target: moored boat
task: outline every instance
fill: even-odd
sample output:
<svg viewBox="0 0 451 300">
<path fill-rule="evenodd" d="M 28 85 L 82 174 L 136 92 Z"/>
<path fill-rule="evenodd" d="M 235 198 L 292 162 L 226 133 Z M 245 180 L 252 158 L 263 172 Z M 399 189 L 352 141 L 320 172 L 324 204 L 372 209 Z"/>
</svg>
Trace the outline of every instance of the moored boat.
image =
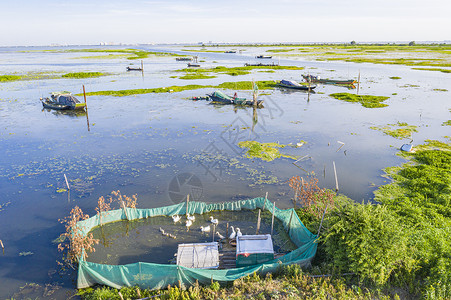
<svg viewBox="0 0 451 300">
<path fill-rule="evenodd" d="M 81 103 L 77 98 L 73 96 L 68 92 L 53 92 L 50 98 L 40 98 L 42 104 L 44 108 L 52 109 L 57 110 L 80 110 L 86 108 L 86 103 Z"/>
<path fill-rule="evenodd" d="M 190 67 L 200 67 L 200 64 L 194 63 L 188 63 L 187 66 Z"/>
<path fill-rule="evenodd" d="M 290 80 L 282 80 L 276 84 L 280 87 L 301 90 L 312 90 L 316 88 L 316 85 L 301 84 L 297 82 Z"/>
<path fill-rule="evenodd" d="M 270 59 L 273 57 L 269 55 L 259 55 L 255 57 L 258 59 Z"/>
<path fill-rule="evenodd" d="M 193 59 L 189 57 L 178 57 L 177 56 L 176 61 L 192 61 Z"/>
<path fill-rule="evenodd" d="M 127 66 L 126 70 L 129 71 L 141 71 L 144 69 L 137 67 L 129 67 Z"/>
<path fill-rule="evenodd" d="M 305 81 L 306 79 L 307 83 L 309 81 L 313 83 L 333 84 L 336 85 L 353 85 L 357 82 L 354 80 L 343 80 L 323 79 L 319 77 L 321 76 L 306 75 L 302 75 Z"/>
<path fill-rule="evenodd" d="M 236 92 L 234 97 L 227 95 L 226 94 L 220 91 L 216 91 L 211 94 L 208 94 L 209 99 L 214 103 L 218 104 L 246 106 L 253 106 L 253 102 L 252 100 L 248 100 L 244 98 L 237 97 Z M 262 107 L 263 105 L 263 100 L 258 100 L 257 103 L 257 107 Z"/>
</svg>

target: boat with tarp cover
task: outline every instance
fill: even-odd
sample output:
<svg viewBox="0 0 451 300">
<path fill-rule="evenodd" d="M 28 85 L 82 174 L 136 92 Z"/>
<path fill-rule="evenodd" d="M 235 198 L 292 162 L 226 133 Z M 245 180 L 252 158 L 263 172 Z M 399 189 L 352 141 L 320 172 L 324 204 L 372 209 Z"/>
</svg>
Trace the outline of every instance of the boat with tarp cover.
<svg viewBox="0 0 451 300">
<path fill-rule="evenodd" d="M 276 84 L 280 87 L 282 87 L 291 89 L 304 90 L 312 90 L 316 88 L 316 85 L 301 84 L 295 81 L 289 80 L 282 80 Z"/>
<path fill-rule="evenodd" d="M 221 91 L 216 91 L 211 94 L 208 94 L 209 100 L 210 98 L 213 103 L 220 104 L 227 104 L 245 106 L 253 106 L 253 101 L 251 100 L 247 100 L 246 98 L 242 98 L 238 97 L 236 93 L 233 97 L 231 96 L 227 95 Z M 263 100 L 258 100 L 257 103 L 257 107 L 262 107 L 263 105 Z"/>
<path fill-rule="evenodd" d="M 81 103 L 76 97 L 72 96 L 70 92 L 52 92 L 50 98 L 39 98 L 44 108 L 52 109 L 57 110 L 82 110 L 86 108 L 86 103 Z"/>
</svg>

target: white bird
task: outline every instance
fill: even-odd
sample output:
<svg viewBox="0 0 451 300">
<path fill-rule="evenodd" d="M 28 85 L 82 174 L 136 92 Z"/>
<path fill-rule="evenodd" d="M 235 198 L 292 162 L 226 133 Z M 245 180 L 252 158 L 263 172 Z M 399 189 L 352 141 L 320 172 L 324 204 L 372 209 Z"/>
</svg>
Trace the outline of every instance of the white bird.
<svg viewBox="0 0 451 300">
<path fill-rule="evenodd" d="M 189 214 L 185 215 L 187 216 L 187 219 L 193 222 L 195 221 L 195 216 L 194 215 L 192 216 Z"/>
<path fill-rule="evenodd" d="M 210 226 L 206 226 L 206 227 L 201 226 L 200 228 L 202 232 L 210 232 Z"/>
<path fill-rule="evenodd" d="M 241 237 L 242 235 L 241 230 L 240 232 L 240 228 L 236 228 L 236 235 L 237 237 Z"/>
<path fill-rule="evenodd" d="M 176 223 L 180 221 L 181 219 L 182 218 L 178 215 L 172 215 L 173 222 Z"/>
<path fill-rule="evenodd" d="M 231 226 L 232 233 L 230 234 L 229 239 L 235 239 L 236 235 L 236 233 L 233 226 Z"/>
<path fill-rule="evenodd" d="M 213 216 L 210 216 L 210 222 L 213 224 L 218 225 L 218 219 L 214 219 Z"/>
<path fill-rule="evenodd" d="M 186 220 L 185 225 L 186 223 L 187 230 L 189 230 L 189 227 L 193 224 L 191 220 Z"/>
<path fill-rule="evenodd" d="M 216 232 L 216 233 L 221 240 L 226 238 L 218 232 Z"/>
</svg>

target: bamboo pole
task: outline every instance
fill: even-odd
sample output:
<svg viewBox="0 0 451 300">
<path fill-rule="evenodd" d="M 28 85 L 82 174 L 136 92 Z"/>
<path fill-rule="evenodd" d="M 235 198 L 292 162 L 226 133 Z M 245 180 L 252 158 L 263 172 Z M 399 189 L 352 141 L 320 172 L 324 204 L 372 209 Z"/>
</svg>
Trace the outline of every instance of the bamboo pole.
<svg viewBox="0 0 451 300">
<path fill-rule="evenodd" d="M 360 69 L 359 72 L 358 78 L 357 89 L 357 96 L 359 94 L 360 82 Z"/>
<path fill-rule="evenodd" d="M 338 181 L 336 170 L 335 162 L 333 161 L 334 173 L 335 177 L 336 189 L 337 194 L 339 190 Z"/>
<path fill-rule="evenodd" d="M 273 204 L 272 218 L 271 229 L 271 235 L 273 235 L 274 222 L 275 212 L 275 201 Z"/>
<path fill-rule="evenodd" d="M 87 123 L 88 131 L 90 131 L 89 119 L 88 114 L 87 99 L 86 96 L 85 87 L 83 84 L 83 90 L 84 100 L 85 104 L 86 112 Z"/>
<path fill-rule="evenodd" d="M 127 213 L 125 205 L 123 201 L 121 201 L 123 209 L 124 209 L 124 212 L 126 216 L 127 220 L 129 219 Z"/>
<path fill-rule="evenodd" d="M 2 248 L 2 250 L 4 250 L 4 246 L 2 240 L 0 240 L 0 244 Z"/>
<path fill-rule="evenodd" d="M 67 177 L 66 178 L 66 174 L 63 174 L 65 179 L 66 185 L 68 189 L 69 191 L 70 189 L 70 188 Z"/>
<path fill-rule="evenodd" d="M 261 211 L 259 208 L 258 213 L 257 226 L 256 231 L 256 235 L 260 234 L 259 233 L 261 222 Z"/>
<path fill-rule="evenodd" d="M 291 223 L 293 215 L 294 209 L 291 211 L 290 219 L 288 225 L 288 235 L 290 233 L 291 229 Z"/>
<path fill-rule="evenodd" d="M 226 237 L 228 240 L 229 236 L 229 224 L 227 221 L 226 228 Z"/>
<path fill-rule="evenodd" d="M 212 238 L 212 242 L 216 241 L 215 240 L 215 232 L 216 226 L 217 225 L 213 224 Z"/>
<path fill-rule="evenodd" d="M 267 199 L 268 195 L 268 192 L 266 192 L 265 199 L 265 201 L 263 205 L 262 211 L 264 211 Z"/>
<path fill-rule="evenodd" d="M 189 194 L 187 195 L 186 204 L 186 215 L 188 215 L 188 211 L 189 205 L 188 207 L 189 203 Z"/>
</svg>

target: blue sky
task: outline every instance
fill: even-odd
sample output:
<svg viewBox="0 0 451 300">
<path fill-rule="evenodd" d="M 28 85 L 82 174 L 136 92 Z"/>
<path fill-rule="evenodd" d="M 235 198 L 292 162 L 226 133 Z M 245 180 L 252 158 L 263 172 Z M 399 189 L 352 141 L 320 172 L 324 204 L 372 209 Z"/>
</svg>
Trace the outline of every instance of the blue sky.
<svg viewBox="0 0 451 300">
<path fill-rule="evenodd" d="M 432 0 L 428 1 L 410 0 L 359 0 L 281 0 L 275 1 L 263 0 L 235 1 L 196 0 L 192 1 L 169 0 L 165 1 L 155 0 L 59 0 L 0 0 L 0 46 L 22 45 L 77 44 L 98 44 L 102 42 L 127 43 L 154 43 L 237 42 L 348 42 L 354 40 L 358 42 L 387 41 L 436 41 L 451 40 L 451 0 Z"/>
</svg>

